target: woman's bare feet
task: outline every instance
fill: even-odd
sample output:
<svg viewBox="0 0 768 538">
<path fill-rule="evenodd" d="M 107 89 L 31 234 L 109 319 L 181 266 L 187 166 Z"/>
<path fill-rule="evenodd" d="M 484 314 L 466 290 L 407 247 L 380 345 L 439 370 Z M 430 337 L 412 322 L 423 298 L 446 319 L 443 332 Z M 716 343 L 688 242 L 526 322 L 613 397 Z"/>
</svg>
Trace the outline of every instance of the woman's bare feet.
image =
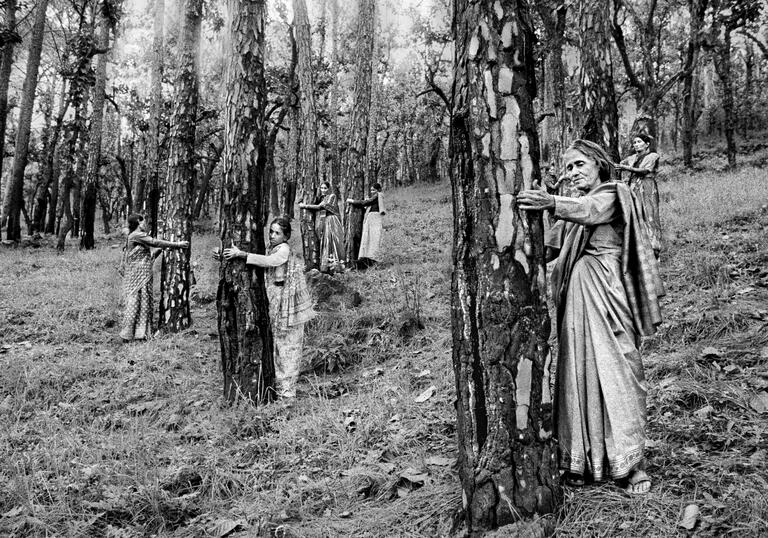
<svg viewBox="0 0 768 538">
<path fill-rule="evenodd" d="M 647 473 L 642 469 L 635 469 L 626 480 L 626 484 L 624 487 L 625 491 L 630 494 L 644 494 L 648 493 L 651 487 L 651 480 Z"/>
</svg>

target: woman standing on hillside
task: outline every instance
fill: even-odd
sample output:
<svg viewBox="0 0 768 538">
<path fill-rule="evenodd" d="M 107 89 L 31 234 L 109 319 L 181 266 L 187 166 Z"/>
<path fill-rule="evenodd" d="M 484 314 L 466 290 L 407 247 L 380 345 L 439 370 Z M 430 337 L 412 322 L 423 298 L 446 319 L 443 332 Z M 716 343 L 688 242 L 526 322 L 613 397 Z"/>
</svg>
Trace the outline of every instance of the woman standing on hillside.
<svg viewBox="0 0 768 538">
<path fill-rule="evenodd" d="M 343 238 L 343 231 L 339 217 L 339 210 L 336 195 L 331 191 L 330 186 L 326 181 L 320 185 L 320 193 L 321 197 L 317 204 L 308 204 L 300 203 L 298 208 L 316 212 L 315 219 L 315 232 L 320 243 L 320 271 L 328 273 L 343 272 L 345 252 Z"/>
<path fill-rule="evenodd" d="M 650 488 L 650 479 L 645 470 L 646 386 L 639 349 L 640 336 L 652 334 L 661 320 L 658 298 L 663 292 L 656 261 L 651 252 L 645 229 L 640 222 L 636 200 L 626 185 L 611 180 L 613 166 L 604 149 L 590 141 L 576 140 L 563 155 L 566 173 L 583 196 L 576 198 L 557 196 L 538 190 L 521 191 L 517 198 L 519 209 L 531 211 L 549 209 L 558 220 L 547 238 L 547 247 L 559 252 L 552 274 L 552 294 L 556 305 L 559 355 L 556 375 L 555 420 L 560 449 L 560 466 L 565 472 L 566 484 L 582 486 L 587 475 L 598 481 L 609 475 L 631 493 L 646 493 Z"/>
<path fill-rule="evenodd" d="M 228 260 L 239 258 L 245 259 L 246 264 L 266 268 L 266 289 L 269 306 L 269 312 L 274 340 L 274 360 L 277 395 L 281 398 L 291 398 L 296 396 L 296 386 L 301 367 L 304 327 L 305 323 L 315 315 L 305 281 L 303 265 L 292 252 L 287 242 L 291 235 L 291 225 L 288 219 L 280 217 L 272 221 L 269 232 L 270 251 L 267 255 L 246 253 L 234 246 L 223 250 L 222 255 Z"/>
<path fill-rule="evenodd" d="M 347 199 L 347 203 L 357 207 L 361 207 L 365 208 L 365 214 L 357 265 L 358 269 L 364 269 L 371 266 L 380 261 L 380 257 L 379 253 L 381 244 L 382 228 L 382 216 L 385 215 L 384 199 L 381 192 L 381 186 L 378 182 L 371 185 L 369 198 L 362 200 Z"/>
<path fill-rule="evenodd" d="M 153 238 L 146 233 L 146 224 L 142 215 L 132 214 L 127 217 L 129 234 L 124 247 L 123 261 L 122 265 L 124 273 L 123 284 L 123 293 L 125 304 L 120 336 L 124 342 L 135 340 L 144 340 L 152 334 L 152 318 L 153 284 L 152 262 L 161 253 L 163 248 L 172 248 L 185 249 L 189 247 L 189 241 L 172 242 Z M 158 248 L 153 253 L 151 247 Z"/>
<path fill-rule="evenodd" d="M 649 237 L 654 254 L 658 258 L 660 253 L 662 238 L 662 231 L 659 216 L 659 193 L 656 178 L 659 162 L 659 154 L 650 150 L 653 138 L 647 134 L 641 133 L 634 136 L 632 143 L 635 153 L 615 165 L 618 170 L 628 172 L 629 176 L 627 182 L 630 188 L 642 205 L 642 217 L 647 224 Z"/>
</svg>

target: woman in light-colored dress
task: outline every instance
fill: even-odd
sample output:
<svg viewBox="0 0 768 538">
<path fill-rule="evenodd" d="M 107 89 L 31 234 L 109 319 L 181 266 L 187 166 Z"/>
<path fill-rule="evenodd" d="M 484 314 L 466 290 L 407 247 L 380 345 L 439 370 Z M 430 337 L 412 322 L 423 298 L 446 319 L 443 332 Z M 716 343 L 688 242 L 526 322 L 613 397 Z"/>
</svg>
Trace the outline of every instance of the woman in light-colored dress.
<svg viewBox="0 0 768 538">
<path fill-rule="evenodd" d="M 384 198 L 381 191 L 381 186 L 378 182 L 371 185 L 369 198 L 362 200 L 347 199 L 347 203 L 360 208 L 365 208 L 365 213 L 360 247 L 358 256 L 357 269 L 364 269 L 373 265 L 381 260 L 382 218 L 385 214 Z"/>
<path fill-rule="evenodd" d="M 185 249 L 189 247 L 189 241 L 174 242 L 151 238 L 146 232 L 146 224 L 143 216 L 136 214 L 130 214 L 127 219 L 129 234 L 124 248 L 123 269 L 124 273 L 123 286 L 124 311 L 121 326 L 120 336 L 123 341 L 144 340 L 152 335 L 153 281 L 152 264 L 155 257 L 161 253 L 163 248 L 181 248 Z M 151 248 L 159 249 L 153 253 Z"/>
<path fill-rule="evenodd" d="M 560 465 L 568 485 L 583 485 L 587 475 L 597 482 L 610 476 L 631 493 L 646 493 L 650 488 L 650 479 L 645 469 L 644 451 L 646 439 L 646 383 L 639 351 L 640 336 L 652 334 L 661 320 L 658 298 L 663 292 L 656 259 L 651 251 L 646 231 L 639 218 L 639 204 L 625 183 L 611 181 L 613 165 L 604 150 L 592 142 L 576 140 L 563 155 L 566 171 L 573 185 L 584 194 L 577 198 L 558 196 L 539 190 L 522 191 L 517 197 L 518 207 L 524 210 L 551 210 L 558 221 L 547 236 L 547 246 L 558 255 L 552 274 L 552 293 L 557 312 L 558 346 L 555 404 L 555 419 L 560 451 Z"/>
<path fill-rule="evenodd" d="M 280 217 L 273 220 L 270 226 L 269 237 L 270 249 L 267 255 L 247 253 L 233 246 L 224 250 L 222 254 L 228 260 L 239 258 L 245 259 L 246 264 L 266 268 L 268 272 L 265 276 L 270 318 L 274 341 L 274 360 L 277 395 L 281 398 L 293 398 L 296 394 L 296 383 L 301 370 L 303 351 L 303 340 L 305 323 L 314 317 L 315 313 L 305 280 L 303 264 L 292 252 L 287 242 L 291 235 L 291 225 L 288 219 Z"/>
</svg>

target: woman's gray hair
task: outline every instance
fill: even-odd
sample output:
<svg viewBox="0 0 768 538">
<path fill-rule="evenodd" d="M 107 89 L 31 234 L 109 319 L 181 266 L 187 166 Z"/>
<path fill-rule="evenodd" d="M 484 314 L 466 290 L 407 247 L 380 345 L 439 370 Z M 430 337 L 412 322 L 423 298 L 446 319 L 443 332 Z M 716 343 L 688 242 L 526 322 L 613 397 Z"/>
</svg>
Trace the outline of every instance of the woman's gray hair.
<svg viewBox="0 0 768 538">
<path fill-rule="evenodd" d="M 612 180 L 614 176 L 614 166 L 612 161 L 605 150 L 599 145 L 591 141 L 582 139 L 578 139 L 573 141 L 566 151 L 573 150 L 577 151 L 581 153 L 595 161 L 598 167 L 600 181 L 604 182 Z"/>
</svg>

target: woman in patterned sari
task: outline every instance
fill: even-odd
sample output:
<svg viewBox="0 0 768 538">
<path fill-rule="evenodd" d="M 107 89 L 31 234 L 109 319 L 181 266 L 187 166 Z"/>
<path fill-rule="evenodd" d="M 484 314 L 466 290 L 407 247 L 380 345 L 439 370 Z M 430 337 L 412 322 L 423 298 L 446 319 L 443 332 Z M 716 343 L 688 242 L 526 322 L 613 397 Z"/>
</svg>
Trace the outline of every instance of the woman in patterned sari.
<svg viewBox="0 0 768 538">
<path fill-rule="evenodd" d="M 625 183 L 611 181 L 613 166 L 604 150 L 592 142 L 576 140 L 564 154 L 565 169 L 574 187 L 584 194 L 577 198 L 552 195 L 540 190 L 521 191 L 517 197 L 518 207 L 524 210 L 551 210 L 558 221 L 547 236 L 550 253 L 559 252 L 552 274 L 552 293 L 557 313 L 558 347 L 555 399 L 555 426 L 560 447 L 560 467 L 564 470 L 566 483 L 573 486 L 583 485 L 587 476 L 598 482 L 609 475 L 630 493 L 646 493 L 650 488 L 650 479 L 645 469 L 644 451 L 646 438 L 646 384 L 639 350 L 640 336 L 652 334 L 661 320 L 658 298 L 663 292 L 656 260 L 652 254 L 645 229 L 639 218 L 639 204 Z"/>
<path fill-rule="evenodd" d="M 650 151 L 651 144 L 653 140 L 651 136 L 641 133 L 634 136 L 632 143 L 635 153 L 615 165 L 617 170 L 630 173 L 627 182 L 630 188 L 642 205 L 642 218 L 647 224 L 649 237 L 654 254 L 658 258 L 662 242 L 662 230 L 659 217 L 659 193 L 656 178 L 659 162 L 659 156 L 656 152 Z"/>
<path fill-rule="evenodd" d="M 320 271 L 325 273 L 344 272 L 345 251 L 343 238 L 344 234 L 339 217 L 339 209 L 336 195 L 331 191 L 330 186 L 326 181 L 320 185 L 320 192 L 321 198 L 317 204 L 299 204 L 299 208 L 315 212 L 315 232 L 320 243 Z"/>
<path fill-rule="evenodd" d="M 123 266 L 124 270 L 123 285 L 123 295 L 125 306 L 121 328 L 120 336 L 124 342 L 135 340 L 146 340 L 152 333 L 152 318 L 153 284 L 152 262 L 156 256 L 160 254 L 163 248 L 172 248 L 185 249 L 189 247 L 189 241 L 174 242 L 151 238 L 146 232 L 146 226 L 143 216 L 136 214 L 130 214 L 127 219 L 129 233 L 124 250 Z M 150 249 L 154 247 L 158 249 L 153 253 Z"/>
<path fill-rule="evenodd" d="M 316 315 L 306 284 L 303 263 L 293 254 L 287 241 L 291 235 L 291 225 L 288 219 L 280 217 L 273 220 L 269 232 L 270 253 L 264 255 L 247 253 L 234 246 L 223 250 L 222 255 L 228 260 L 241 258 L 248 264 L 266 269 L 265 281 L 269 307 L 269 312 L 274 340 L 274 363 L 277 396 L 281 398 L 292 398 L 296 396 L 296 384 L 302 367 L 304 324 Z"/>
</svg>

